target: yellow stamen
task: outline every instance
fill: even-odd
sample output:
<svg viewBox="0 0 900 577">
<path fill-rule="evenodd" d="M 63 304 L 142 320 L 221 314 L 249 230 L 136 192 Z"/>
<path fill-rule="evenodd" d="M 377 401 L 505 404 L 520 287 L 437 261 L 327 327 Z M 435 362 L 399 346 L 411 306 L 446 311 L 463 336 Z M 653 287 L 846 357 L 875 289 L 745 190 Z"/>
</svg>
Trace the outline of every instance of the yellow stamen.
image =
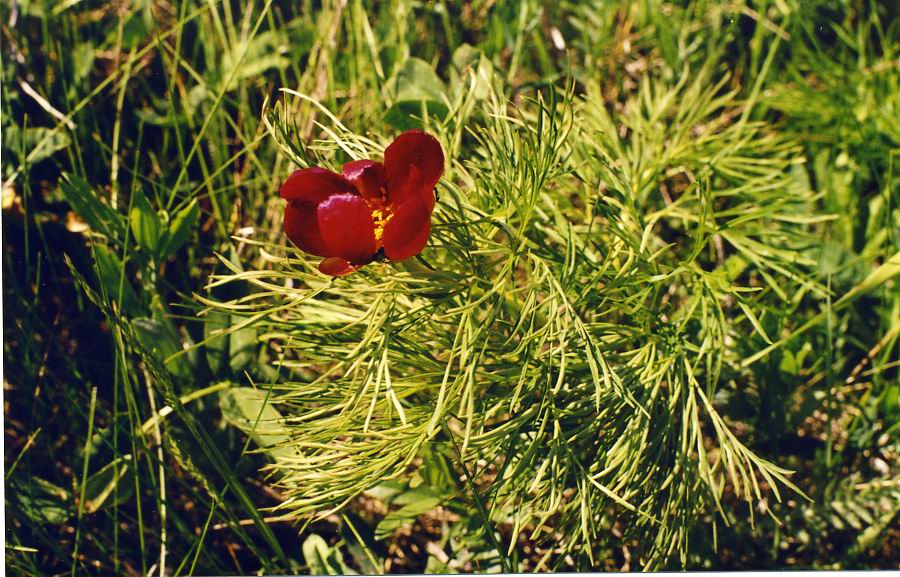
<svg viewBox="0 0 900 577">
<path fill-rule="evenodd" d="M 380 248 L 385 226 L 391 219 L 394 215 L 386 208 L 382 209 L 373 209 L 372 212 L 373 221 L 375 226 L 374 234 L 376 242 Z"/>
</svg>

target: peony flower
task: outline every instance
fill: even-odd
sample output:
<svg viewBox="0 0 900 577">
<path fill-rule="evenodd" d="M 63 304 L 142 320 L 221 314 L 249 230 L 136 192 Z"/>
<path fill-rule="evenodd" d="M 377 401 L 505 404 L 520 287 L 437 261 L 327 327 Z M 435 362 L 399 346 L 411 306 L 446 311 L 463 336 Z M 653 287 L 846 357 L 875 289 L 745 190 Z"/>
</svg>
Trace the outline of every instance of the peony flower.
<svg viewBox="0 0 900 577">
<path fill-rule="evenodd" d="M 304 252 L 323 257 L 318 269 L 327 275 L 340 276 L 348 274 L 382 256 L 392 261 L 400 261 L 418 255 L 429 239 L 431 216 L 435 202 L 434 189 L 443 172 L 444 158 L 440 145 L 434 137 L 420 130 L 410 130 L 399 135 L 384 151 L 384 164 L 370 160 L 356 160 L 343 165 L 341 174 L 317 167 L 296 170 L 281 186 L 280 195 L 288 201 L 284 216 L 285 231 L 289 239 Z"/>
</svg>

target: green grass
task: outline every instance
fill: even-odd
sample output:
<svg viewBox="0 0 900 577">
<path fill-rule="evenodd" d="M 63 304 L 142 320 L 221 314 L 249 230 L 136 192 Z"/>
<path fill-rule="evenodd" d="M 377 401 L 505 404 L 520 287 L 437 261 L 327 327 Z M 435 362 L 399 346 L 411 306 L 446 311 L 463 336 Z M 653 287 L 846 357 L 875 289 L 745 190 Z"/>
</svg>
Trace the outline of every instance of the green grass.
<svg viewBox="0 0 900 577">
<path fill-rule="evenodd" d="M 898 14 L 885 4 L 852 0 L 736 2 L 361 2 L 133 3 L 23 2 L 3 5 L 3 257 L 6 564 L 20 574 L 198 574 L 606 570 L 896 567 L 898 560 L 900 365 L 900 230 Z M 441 142 L 447 159 L 428 246 L 417 260 L 373 264 L 346 278 L 328 279 L 283 237 L 278 186 L 296 166 L 332 167 L 355 158 L 378 158 L 398 131 L 421 125 Z"/>
</svg>

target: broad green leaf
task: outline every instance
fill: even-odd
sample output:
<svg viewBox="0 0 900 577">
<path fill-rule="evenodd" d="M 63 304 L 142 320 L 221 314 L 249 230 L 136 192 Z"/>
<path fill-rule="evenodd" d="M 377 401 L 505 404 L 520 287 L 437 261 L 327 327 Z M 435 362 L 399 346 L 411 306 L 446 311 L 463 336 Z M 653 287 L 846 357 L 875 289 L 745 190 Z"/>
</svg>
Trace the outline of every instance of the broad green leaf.
<svg viewBox="0 0 900 577">
<path fill-rule="evenodd" d="M 165 362 L 166 368 L 174 375 L 183 380 L 190 380 L 193 376 L 193 371 L 185 353 L 166 361 L 176 353 L 182 350 L 180 339 L 171 326 L 154 318 L 141 317 L 133 320 L 133 324 L 143 344 L 149 349 L 156 350 L 160 360 Z"/>
<path fill-rule="evenodd" d="M 239 374 L 256 356 L 258 350 L 257 331 L 254 326 L 239 326 L 247 319 L 236 315 L 210 311 L 210 315 L 204 329 L 207 349 L 207 359 L 214 372 L 221 374 L 226 370 L 223 359 L 227 359 L 228 367 L 232 371 Z M 221 302 L 244 297 L 247 293 L 246 287 L 233 285 L 212 291 L 212 296 Z M 240 260 L 232 247 L 228 259 L 237 270 L 242 270 Z M 224 273 L 225 268 L 220 264 L 217 270 Z"/>
<path fill-rule="evenodd" d="M 175 374 L 187 380 L 193 379 L 194 369 L 199 363 L 199 353 L 193 346 L 193 342 L 188 331 L 180 330 L 174 323 L 168 309 L 163 303 L 159 293 L 153 293 L 150 305 L 151 317 L 163 326 L 169 335 L 177 350 L 182 352 L 176 357 L 168 361 L 172 367 Z"/>
<path fill-rule="evenodd" d="M 29 163 L 34 164 L 42 161 L 69 146 L 71 140 L 65 131 L 42 127 L 33 127 L 22 129 L 14 125 L 4 126 L 3 133 L 3 140 L 4 154 L 9 153 L 16 155 L 22 150 L 27 158 L 30 154 Z"/>
<path fill-rule="evenodd" d="M 110 505 L 126 503 L 134 493 L 133 470 L 131 460 L 131 455 L 125 455 L 108 464 L 88 478 L 86 482 L 84 497 L 85 497 L 84 508 L 85 513 L 93 513 L 97 511 L 106 503 Z"/>
<path fill-rule="evenodd" d="M 60 525 L 66 523 L 71 516 L 71 510 L 59 502 L 39 497 L 31 498 L 26 494 L 19 497 L 24 503 L 20 508 L 29 518 L 33 522 L 39 525 L 49 524 L 50 525 Z"/>
<path fill-rule="evenodd" d="M 135 190 L 129 217 L 132 232 L 139 246 L 155 257 L 159 251 L 161 238 L 164 230 L 162 221 L 150 205 L 142 191 Z"/>
<path fill-rule="evenodd" d="M 257 351 L 257 334 L 256 329 L 252 326 L 246 326 L 233 331 L 229 336 L 229 365 L 232 371 L 239 374 L 254 358 Z M 236 326 L 246 319 L 236 315 L 232 315 L 231 320 L 232 326 Z"/>
<path fill-rule="evenodd" d="M 795 375 L 799 374 L 799 369 L 795 358 L 792 352 L 785 348 L 782 352 L 782 356 L 779 365 L 779 370 L 786 374 Z"/>
<path fill-rule="evenodd" d="M 26 481 L 21 481 L 17 478 L 7 480 L 7 499 L 13 498 L 16 506 L 13 510 L 7 509 L 15 516 L 24 515 L 30 522 L 41 525 L 60 525 L 67 522 L 74 513 L 74 504 L 68 491 L 40 477 L 32 476 Z M 27 488 L 23 486 L 25 482 L 29 484 Z"/>
<path fill-rule="evenodd" d="M 124 218 L 103 202 L 86 181 L 73 174 L 66 174 L 60 182 L 60 186 L 64 196 L 74 212 L 84 220 L 92 230 L 110 238 L 120 238 L 125 229 Z"/>
<path fill-rule="evenodd" d="M 67 501 L 70 497 L 69 491 L 52 483 L 51 482 L 39 477 L 33 477 L 30 481 L 48 496 L 64 501 Z"/>
<path fill-rule="evenodd" d="M 281 446 L 290 439 L 289 433 L 283 422 L 283 418 L 279 411 L 271 404 L 271 398 L 267 399 L 266 391 L 249 387 L 239 387 L 226 390 L 220 396 L 220 406 L 224 419 L 230 424 L 249 434 L 256 444 L 267 451 L 274 459 L 280 456 L 289 457 L 295 456 L 297 452 L 293 448 Z"/>
<path fill-rule="evenodd" d="M 320 535 L 312 534 L 305 540 L 301 546 L 304 558 L 307 564 L 310 575 L 339 575 L 344 574 L 340 566 L 334 558 L 340 556 L 339 551 L 337 556 Z"/>
<path fill-rule="evenodd" d="M 392 504 L 402 506 L 412 505 L 427 499 L 437 499 L 440 503 L 451 496 L 428 486 L 420 486 L 402 493 L 392 500 Z"/>
<path fill-rule="evenodd" d="M 473 95 L 475 99 L 482 100 L 486 98 L 490 92 L 491 80 L 494 75 L 493 66 L 488 58 L 484 56 L 482 51 L 467 44 L 462 44 L 454 52 L 452 59 L 453 66 L 449 67 L 450 85 L 453 94 L 457 94 L 461 91 L 474 91 Z"/>
<path fill-rule="evenodd" d="M 73 52 L 73 72 L 75 79 L 79 81 L 87 77 L 93 68 L 95 60 L 95 48 L 90 42 L 84 42 L 77 45 Z"/>
<path fill-rule="evenodd" d="M 386 505 L 390 505 L 395 497 L 403 493 L 405 489 L 405 484 L 395 481 L 386 481 L 366 490 L 364 494 L 370 497 L 377 499 Z"/>
<path fill-rule="evenodd" d="M 179 347 L 182 352 L 179 356 L 168 361 L 172 363 L 178 363 L 180 367 L 175 370 L 175 374 L 182 376 L 184 371 L 187 374 L 183 377 L 186 382 L 190 382 L 196 379 L 196 371 L 201 363 L 201 352 L 192 338 L 191 334 L 187 328 L 183 326 L 179 327 L 175 325 L 171 318 L 167 318 L 167 323 L 170 327 L 170 331 L 174 334 Z M 154 294 L 154 300 L 158 298 L 159 294 Z"/>
<path fill-rule="evenodd" d="M 160 253 L 160 260 L 164 260 L 176 252 L 184 244 L 191 234 L 196 228 L 200 213 L 197 201 L 195 199 L 186 207 L 176 213 L 169 224 L 168 229 L 164 237 Z"/>
<path fill-rule="evenodd" d="M 432 100 L 442 102 L 447 89 L 444 84 L 433 69 L 430 64 L 421 59 L 412 57 L 406 60 L 396 76 L 395 81 L 395 87 L 396 101 L 413 101 Z"/>
<path fill-rule="evenodd" d="M 442 120 L 448 114 L 448 109 L 443 103 L 431 100 L 427 101 L 411 100 L 409 101 L 399 101 L 392 106 L 385 115 L 385 122 L 393 128 L 402 131 L 424 127 L 423 119 L 427 117 L 435 117 Z"/>
<path fill-rule="evenodd" d="M 257 336 L 256 329 L 252 326 L 245 326 L 232 331 L 232 326 L 238 326 L 243 319 L 237 315 L 231 315 L 218 311 L 210 311 L 204 324 L 205 353 L 208 364 L 213 372 L 220 375 L 228 371 L 239 373 L 255 358 L 257 351 Z"/>
<path fill-rule="evenodd" d="M 221 375 L 226 372 L 226 368 L 228 365 L 229 338 L 217 334 L 226 330 L 230 325 L 230 315 L 221 311 L 211 310 L 204 321 L 204 348 L 206 359 L 212 373 L 216 375 Z"/>
<path fill-rule="evenodd" d="M 459 72 L 463 72 L 466 68 L 474 66 L 478 61 L 482 55 L 482 51 L 467 43 L 463 43 L 456 48 L 451 58 L 453 69 Z"/>
<path fill-rule="evenodd" d="M 139 301 L 127 274 L 123 275 L 122 269 L 124 265 L 113 250 L 102 244 L 96 243 L 92 246 L 99 274 L 99 279 L 103 286 L 108 298 L 119 303 L 120 310 L 129 311 L 133 314 L 139 310 Z M 121 298 L 118 297 L 121 289 Z"/>
<path fill-rule="evenodd" d="M 423 126 L 421 120 L 425 116 L 445 117 L 448 111 L 444 101 L 446 87 L 429 64 L 419 58 L 408 58 L 398 72 L 392 82 L 395 89 L 395 102 L 385 115 L 385 121 L 395 129 L 404 130 Z"/>
<path fill-rule="evenodd" d="M 432 510 L 442 502 L 443 498 L 431 495 L 423 495 L 396 510 L 391 512 L 380 521 L 375 530 L 375 539 L 382 539 L 391 535 L 394 531 L 402 526 L 412 522 L 419 516 L 427 512 Z M 400 503 L 400 498 L 395 499 L 395 503 Z"/>
</svg>

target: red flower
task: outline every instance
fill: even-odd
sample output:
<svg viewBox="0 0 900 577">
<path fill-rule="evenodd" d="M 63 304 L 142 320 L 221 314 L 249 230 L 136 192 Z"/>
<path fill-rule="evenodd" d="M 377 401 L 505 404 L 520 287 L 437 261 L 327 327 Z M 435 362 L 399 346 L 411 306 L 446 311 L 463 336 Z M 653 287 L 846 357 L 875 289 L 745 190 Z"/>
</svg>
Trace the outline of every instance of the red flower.
<svg viewBox="0 0 900 577">
<path fill-rule="evenodd" d="M 319 265 L 319 271 L 332 276 L 347 275 L 382 254 L 392 261 L 400 261 L 419 254 L 429 239 L 431 215 L 435 204 L 434 189 L 443 172 L 444 157 L 440 145 L 435 138 L 420 130 L 410 130 L 399 135 L 385 150 L 383 163 L 367 160 L 357 160 L 343 165 L 341 175 L 319 167 L 296 170 L 281 186 L 280 195 L 288 201 L 284 217 L 285 232 L 291 241 L 305 252 L 326 258 Z"/>
</svg>

